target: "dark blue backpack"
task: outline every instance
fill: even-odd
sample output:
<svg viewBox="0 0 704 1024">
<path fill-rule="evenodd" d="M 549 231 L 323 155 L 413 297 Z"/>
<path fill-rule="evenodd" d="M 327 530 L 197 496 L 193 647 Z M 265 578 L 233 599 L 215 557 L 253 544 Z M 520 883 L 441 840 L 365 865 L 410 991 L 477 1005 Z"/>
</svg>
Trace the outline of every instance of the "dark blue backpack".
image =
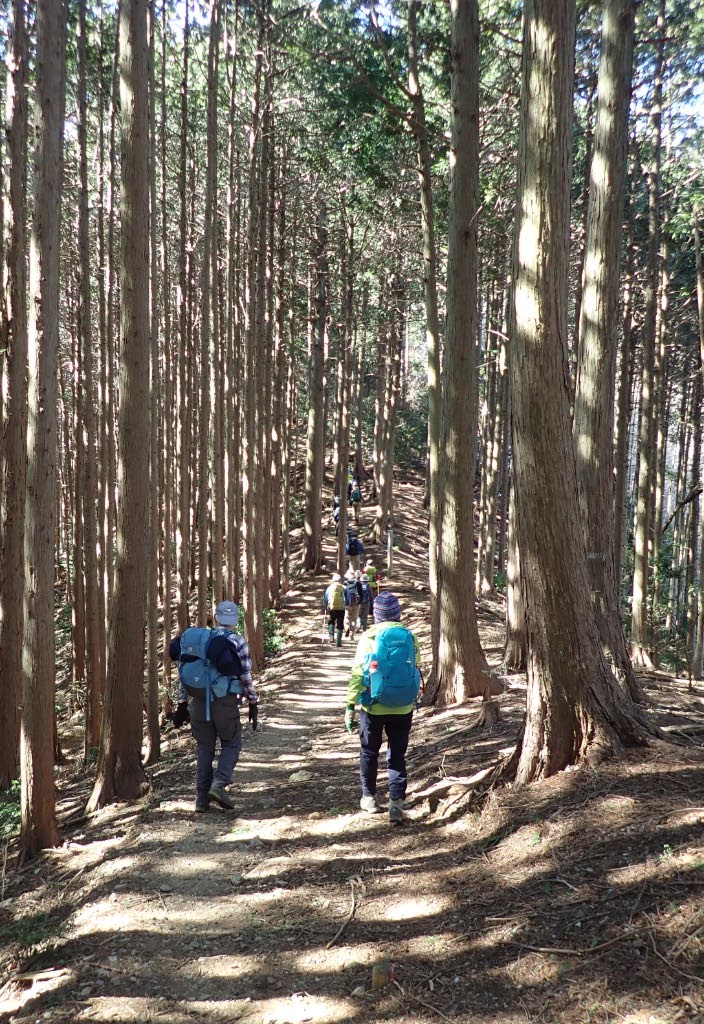
<svg viewBox="0 0 704 1024">
<path fill-rule="evenodd" d="M 360 599 L 361 603 L 371 603 L 372 597 L 372 592 L 369 583 L 365 581 L 361 581 L 359 584 Z"/>
<path fill-rule="evenodd" d="M 421 676 L 415 660 L 415 646 L 413 636 L 409 630 L 400 625 L 387 627 L 376 636 L 376 649 L 366 656 L 363 665 L 363 677 L 366 689 L 361 698 L 362 705 L 368 708 L 375 704 L 382 704 L 392 708 L 412 704 L 417 700 L 421 684 Z"/>
<path fill-rule="evenodd" d="M 210 720 L 210 702 L 212 697 L 222 697 L 231 693 L 243 693 L 244 689 L 240 680 L 242 669 L 240 660 L 234 646 L 228 638 L 230 631 L 222 629 L 212 629 L 205 627 L 189 627 L 181 634 L 178 667 L 180 681 L 187 693 L 195 697 L 206 697 L 206 720 Z"/>
</svg>

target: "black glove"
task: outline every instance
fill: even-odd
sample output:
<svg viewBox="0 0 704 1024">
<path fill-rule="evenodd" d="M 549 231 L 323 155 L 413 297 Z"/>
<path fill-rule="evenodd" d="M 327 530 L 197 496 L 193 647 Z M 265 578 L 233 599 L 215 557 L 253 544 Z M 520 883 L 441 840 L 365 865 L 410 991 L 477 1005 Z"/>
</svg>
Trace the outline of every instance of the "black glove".
<svg viewBox="0 0 704 1024">
<path fill-rule="evenodd" d="M 248 719 L 251 724 L 253 732 L 257 730 L 258 720 L 258 703 L 255 699 L 254 701 L 249 701 L 248 714 Z"/>
<path fill-rule="evenodd" d="M 190 722 L 190 715 L 187 701 L 179 702 L 172 716 L 172 722 L 176 728 L 180 728 L 184 725 Z"/>
</svg>

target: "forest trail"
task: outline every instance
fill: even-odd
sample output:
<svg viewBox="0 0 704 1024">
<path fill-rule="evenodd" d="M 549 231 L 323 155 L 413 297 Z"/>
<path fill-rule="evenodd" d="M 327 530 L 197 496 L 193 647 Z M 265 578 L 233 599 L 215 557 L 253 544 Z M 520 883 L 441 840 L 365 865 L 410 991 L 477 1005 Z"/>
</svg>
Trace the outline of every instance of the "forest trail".
<svg viewBox="0 0 704 1024">
<path fill-rule="evenodd" d="M 355 644 L 345 639 L 340 650 L 323 642 L 321 603 L 328 575 L 297 578 L 281 612 L 288 643 L 260 679 L 261 729 L 244 728 L 243 753 L 233 781 L 236 810 L 194 814 L 194 746 L 188 730 L 166 732 L 162 760 L 148 771 L 153 791 L 139 804 L 109 806 L 87 820 L 75 814 L 90 790 L 91 772 L 75 766 L 62 778 L 60 807 L 75 818 L 63 831 L 65 844 L 5 878 L 0 899 L 0 1020 L 21 1024 L 40 1021 L 289 1024 L 370 1024 L 381 1019 L 403 1024 L 448 1020 L 476 1024 L 612 1024 L 676 1024 L 704 1011 L 704 939 L 701 904 L 704 881 L 704 759 L 700 745 L 632 752 L 619 762 L 563 774 L 524 791 L 505 790 L 491 797 L 481 812 L 457 808 L 458 791 L 428 797 L 429 785 L 452 776 L 471 775 L 513 744 L 524 708 L 524 680 L 512 677 L 500 699 L 501 719 L 490 731 L 472 732 L 477 703 L 417 713 L 409 749 L 408 821 L 400 828 L 358 811 L 358 738 L 343 731 L 344 695 Z M 416 629 L 427 652 L 427 597 L 422 584 L 423 530 L 420 488 L 402 484 L 392 588 L 400 595 L 406 621 Z M 647 681 L 659 724 L 700 730 L 704 721 L 704 690 L 664 676 Z M 499 661 L 503 628 L 499 603 L 481 602 L 482 640 L 494 667 Z M 372 992 L 372 966 L 379 961 L 395 963 L 395 981 Z M 325 535 L 326 557 L 331 567 L 333 537 Z M 372 549 L 378 567 L 385 564 L 381 551 Z M 380 795 L 386 798 L 386 779 L 380 773 Z"/>
<path fill-rule="evenodd" d="M 367 1008 L 364 996 L 374 961 L 398 959 L 400 933 L 417 930 L 419 881 L 438 851 L 436 835 L 416 832 L 411 845 L 408 835 L 417 813 L 410 809 L 406 825 L 394 829 L 386 814 L 370 816 L 359 813 L 358 736 L 345 733 L 343 722 L 345 692 L 357 640 L 344 638 L 341 649 L 327 642 L 320 604 L 330 574 L 300 579 L 287 598 L 282 618 L 288 625 L 288 647 L 261 679 L 260 728 L 254 733 L 243 721 L 243 751 L 231 788 L 237 806 L 233 813 L 212 806 L 208 814 L 194 814 L 194 745 L 188 730 L 165 734 L 162 760 L 149 771 L 153 792 L 141 805 L 106 807 L 60 849 L 47 853 L 39 875 L 50 865 L 50 875 L 33 898 L 37 925 L 42 915 L 42 896 L 64 912 L 52 916 L 64 939 L 24 969 L 28 986 L 16 985 L 6 1004 L 17 1023 L 36 1019 L 40 1009 L 46 1019 L 192 1022 L 245 1020 L 271 1022 L 360 1020 L 377 1015 L 376 1001 Z M 391 590 L 413 592 L 416 568 L 412 551 L 398 555 Z M 333 564 L 333 538 L 325 536 L 328 565 Z M 381 770 L 379 793 L 385 802 L 386 778 Z"/>
</svg>

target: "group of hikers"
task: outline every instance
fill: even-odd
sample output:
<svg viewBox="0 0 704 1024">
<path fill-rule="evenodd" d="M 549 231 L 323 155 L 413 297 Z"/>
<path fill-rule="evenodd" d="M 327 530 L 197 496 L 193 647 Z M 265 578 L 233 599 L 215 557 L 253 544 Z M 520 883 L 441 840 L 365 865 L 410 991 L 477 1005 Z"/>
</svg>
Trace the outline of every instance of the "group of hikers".
<svg viewBox="0 0 704 1024">
<path fill-rule="evenodd" d="M 363 571 L 358 568 L 359 558 L 355 566 L 350 557 L 350 565 L 344 578 L 337 572 L 333 573 L 330 582 L 323 595 L 323 615 L 327 622 L 327 632 L 330 642 L 334 642 L 339 648 L 342 644 L 343 631 L 345 636 L 353 638 L 357 632 L 366 632 L 369 616 L 373 612 L 375 591 L 379 592 L 380 576 L 370 559 L 366 564 Z"/>
<path fill-rule="evenodd" d="M 362 494 L 361 487 L 357 479 L 352 479 L 348 482 L 347 493 L 348 506 L 352 509 L 354 524 L 359 525 L 360 510 L 362 503 Z M 338 536 L 340 515 L 340 498 L 338 494 L 333 497 L 333 504 L 332 519 L 336 536 Z"/>
<path fill-rule="evenodd" d="M 414 711 L 421 685 L 418 642 L 414 634 L 401 624 L 401 608 L 396 595 L 380 588 L 382 577 L 370 559 L 360 568 L 365 549 L 353 530 L 348 537 L 349 567 L 343 579 L 340 573 L 334 572 L 322 598 L 329 642 L 341 648 L 343 633 L 353 639 L 360 633 L 347 687 L 343 724 L 349 734 L 357 727 L 360 743 L 359 771 L 361 787 L 360 810 L 373 814 L 380 812 L 377 791 L 379 755 L 385 734 L 388 746 L 386 757 L 389 792 L 388 813 L 390 823 L 402 823 L 407 784 L 406 755 Z M 256 730 L 258 722 L 258 696 L 253 682 L 251 656 L 245 638 L 236 631 L 240 615 L 238 605 L 228 600 L 218 603 L 212 627 L 190 627 L 170 641 L 168 653 L 179 669 L 179 698 L 172 719 L 177 728 L 189 722 L 197 750 L 195 812 L 207 812 L 212 802 L 230 811 L 236 803 L 228 791 L 242 748 L 241 706 L 247 703 L 249 723 Z M 218 739 L 220 743 L 217 765 L 213 767 Z M 355 508 L 354 492 L 351 484 L 351 504 Z"/>
</svg>

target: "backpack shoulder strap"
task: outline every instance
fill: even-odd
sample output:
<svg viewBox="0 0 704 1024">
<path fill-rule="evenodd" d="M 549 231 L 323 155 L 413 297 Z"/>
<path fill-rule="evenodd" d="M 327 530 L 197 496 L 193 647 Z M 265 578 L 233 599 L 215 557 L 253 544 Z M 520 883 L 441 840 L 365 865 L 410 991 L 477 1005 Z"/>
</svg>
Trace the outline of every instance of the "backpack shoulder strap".
<svg viewBox="0 0 704 1024">
<path fill-rule="evenodd" d="M 229 631 L 223 630 L 214 630 L 207 646 L 207 659 L 212 662 L 219 673 L 224 676 L 231 678 L 239 678 L 242 672 L 242 667 L 233 634 Z"/>
</svg>

